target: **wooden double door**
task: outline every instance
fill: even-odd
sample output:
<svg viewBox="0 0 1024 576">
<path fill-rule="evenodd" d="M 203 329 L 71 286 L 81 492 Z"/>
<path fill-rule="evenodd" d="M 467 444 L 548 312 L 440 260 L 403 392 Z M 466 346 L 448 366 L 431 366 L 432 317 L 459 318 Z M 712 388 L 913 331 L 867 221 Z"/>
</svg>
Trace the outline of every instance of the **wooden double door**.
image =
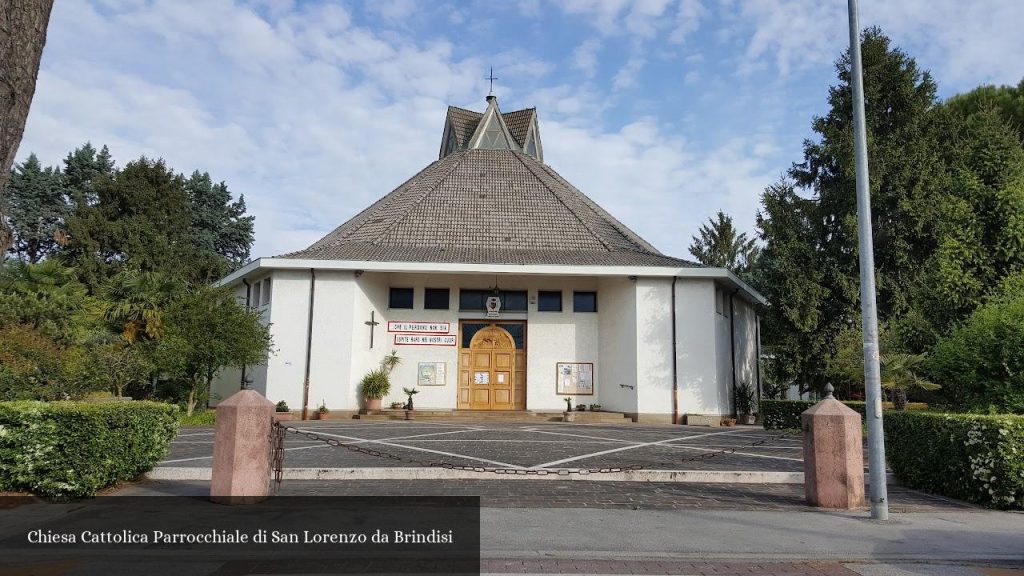
<svg viewBox="0 0 1024 576">
<path fill-rule="evenodd" d="M 484 410 L 524 410 L 526 406 L 526 377 L 525 323 L 494 323 L 465 321 L 460 324 L 459 381 L 457 407 L 461 409 Z"/>
</svg>

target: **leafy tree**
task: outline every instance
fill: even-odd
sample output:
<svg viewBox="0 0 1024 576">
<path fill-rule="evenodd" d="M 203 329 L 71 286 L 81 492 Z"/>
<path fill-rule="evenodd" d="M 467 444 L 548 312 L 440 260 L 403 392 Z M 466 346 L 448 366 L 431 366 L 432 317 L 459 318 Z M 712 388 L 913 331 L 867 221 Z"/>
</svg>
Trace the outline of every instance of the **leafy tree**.
<svg viewBox="0 0 1024 576">
<path fill-rule="evenodd" d="M 259 313 L 240 305 L 231 291 L 225 288 L 202 285 L 193 289 L 170 305 L 167 312 L 166 333 L 157 346 L 157 359 L 164 372 L 171 377 L 184 381 L 188 387 L 186 406 L 189 416 L 199 403 L 209 398 L 210 385 L 214 376 L 223 367 L 263 363 L 272 345 L 268 326 L 262 322 Z"/>
<path fill-rule="evenodd" d="M 718 211 L 715 219 L 709 218 L 708 222 L 702 225 L 699 231 L 699 236 L 693 236 L 693 240 L 690 246 L 690 251 L 699 262 L 707 266 L 726 268 L 737 274 L 746 274 L 757 257 L 759 251 L 755 238 L 748 238 L 746 233 L 738 233 L 733 223 L 732 217 Z"/>
<path fill-rule="evenodd" d="M 6 263 L 0 271 L 0 326 L 25 325 L 34 330 L 38 330 L 47 337 L 66 345 L 82 342 L 96 324 L 97 301 L 88 295 L 85 287 L 75 277 L 75 271 L 64 266 L 56 260 L 47 260 L 35 265 L 13 259 Z"/>
<path fill-rule="evenodd" d="M 964 118 L 986 109 L 995 110 L 1011 128 L 1015 130 L 1020 141 L 1024 143 L 1024 79 L 1016 86 L 1000 86 L 986 85 L 977 87 L 969 92 L 951 97 L 943 105 Z"/>
<path fill-rule="evenodd" d="M 997 299 L 976 309 L 963 325 L 958 327 L 938 342 L 930 356 L 928 363 L 929 372 L 933 379 L 942 384 L 941 397 L 954 409 L 967 411 L 1024 414 L 1024 349 L 1024 298 Z"/>
<path fill-rule="evenodd" d="M 91 361 L 81 348 L 67 348 L 38 330 L 26 325 L 13 325 L 0 328 L 0 401 L 36 399 L 43 400 L 76 399 L 93 389 L 89 380 L 82 377 L 83 369 Z"/>
<path fill-rule="evenodd" d="M 19 258 L 35 264 L 54 251 L 62 234 L 61 229 L 68 212 L 61 172 L 53 167 L 43 168 L 35 154 L 31 154 L 28 159 L 14 168 L 2 199 L 5 203 L 4 210 L 8 215 L 15 238 L 10 251 Z"/>
</svg>

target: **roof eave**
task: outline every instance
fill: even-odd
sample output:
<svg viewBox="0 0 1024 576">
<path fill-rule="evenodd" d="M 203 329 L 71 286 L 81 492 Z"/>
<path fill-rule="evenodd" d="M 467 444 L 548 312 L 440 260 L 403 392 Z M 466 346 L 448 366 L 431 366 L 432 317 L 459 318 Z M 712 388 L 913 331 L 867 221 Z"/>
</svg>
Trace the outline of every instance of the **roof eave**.
<svg viewBox="0 0 1024 576">
<path fill-rule="evenodd" d="M 219 281 L 217 285 L 231 285 L 262 269 L 298 269 L 341 270 L 405 273 L 495 274 L 582 276 L 623 276 L 704 279 L 721 281 L 737 289 L 749 301 L 767 305 L 767 300 L 760 293 L 727 269 L 718 268 L 662 266 L 531 264 L 500 264 L 416 262 L 395 262 L 285 258 L 257 258 Z"/>
</svg>

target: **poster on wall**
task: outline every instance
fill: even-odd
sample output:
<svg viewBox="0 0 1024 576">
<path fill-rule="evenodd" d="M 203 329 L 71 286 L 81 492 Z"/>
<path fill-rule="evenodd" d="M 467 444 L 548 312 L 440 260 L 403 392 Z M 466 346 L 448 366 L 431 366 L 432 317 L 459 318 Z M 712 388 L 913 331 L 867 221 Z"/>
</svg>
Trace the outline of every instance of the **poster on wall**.
<svg viewBox="0 0 1024 576">
<path fill-rule="evenodd" d="M 419 362 L 418 367 L 417 386 L 446 386 L 446 363 L 442 362 Z"/>
<path fill-rule="evenodd" d="M 563 395 L 594 395 L 593 363 L 581 363 L 559 362 L 556 366 L 556 394 Z"/>
</svg>

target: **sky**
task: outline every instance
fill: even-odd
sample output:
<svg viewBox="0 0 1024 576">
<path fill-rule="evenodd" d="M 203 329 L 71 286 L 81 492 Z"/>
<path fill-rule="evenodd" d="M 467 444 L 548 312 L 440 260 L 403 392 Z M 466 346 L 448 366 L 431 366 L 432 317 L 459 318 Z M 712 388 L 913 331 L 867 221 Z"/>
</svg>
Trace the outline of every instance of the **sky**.
<svg viewBox="0 0 1024 576">
<path fill-rule="evenodd" d="M 799 159 L 814 116 L 826 113 L 828 87 L 836 83 L 834 62 L 848 45 L 846 0 L 594 0 L 297 2 L 288 0 L 59 0 L 54 7 L 35 96 L 18 159 L 34 151 L 45 165 L 55 165 L 83 142 L 108 146 L 120 166 L 142 155 L 163 158 L 178 172 L 205 171 L 244 198 L 257 223 L 253 257 L 276 255 L 304 248 L 437 159 L 448 104 L 483 111 L 491 66 L 501 110 L 537 107 L 546 163 L 667 255 L 687 257 L 692 235 L 719 209 L 733 216 L 739 229 L 753 233 L 760 193 Z M 1019 0 L 861 0 L 861 26 L 877 25 L 936 78 L 942 98 L 985 84 L 1017 84 L 1024 76 L 1024 3 Z"/>
</svg>

